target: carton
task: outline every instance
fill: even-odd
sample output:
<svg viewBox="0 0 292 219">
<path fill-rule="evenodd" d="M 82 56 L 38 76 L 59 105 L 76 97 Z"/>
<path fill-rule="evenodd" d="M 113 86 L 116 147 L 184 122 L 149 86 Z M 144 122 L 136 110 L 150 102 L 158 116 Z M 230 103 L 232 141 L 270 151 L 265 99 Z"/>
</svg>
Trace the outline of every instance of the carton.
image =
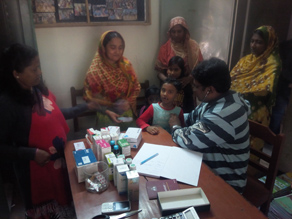
<svg viewBox="0 0 292 219">
<path fill-rule="evenodd" d="M 114 153 L 113 152 L 109 152 L 111 153 L 105 154 L 105 160 L 109 168 L 109 180 L 112 181 L 113 179 L 113 162 L 117 159 Z"/>
<path fill-rule="evenodd" d="M 127 179 L 126 172 L 130 171 L 129 170 L 128 165 L 124 164 L 122 165 L 118 165 L 117 168 L 117 188 L 119 195 L 126 194 L 127 192 Z"/>
<path fill-rule="evenodd" d="M 139 146 L 139 144 L 142 138 L 142 129 L 140 128 L 135 128 L 131 127 L 129 128 L 128 128 L 124 136 L 122 137 L 125 139 L 130 143 L 132 149 L 133 148 L 138 148 Z M 134 144 L 131 144 L 132 143 Z"/>
<path fill-rule="evenodd" d="M 117 141 L 117 143 L 121 149 L 121 153 L 125 155 L 126 156 L 130 156 L 131 154 L 131 147 L 127 140 L 125 139 L 121 139 Z"/>
<path fill-rule="evenodd" d="M 115 158 L 117 159 L 113 160 L 113 174 L 114 186 L 117 186 L 117 166 L 122 165 L 124 165 L 124 159 L 122 158 Z"/>
<path fill-rule="evenodd" d="M 93 152 L 97 159 L 98 160 L 100 160 L 100 156 L 99 154 L 100 150 L 99 145 L 99 140 L 103 140 L 102 139 L 101 135 L 95 135 L 94 137 L 93 135 L 92 148 Z"/>
<path fill-rule="evenodd" d="M 99 150 L 98 157 L 99 155 L 99 160 L 105 161 L 105 154 L 107 154 L 111 152 L 111 148 L 110 144 L 103 139 L 99 140 L 95 142 L 99 145 Z"/>
<path fill-rule="evenodd" d="M 139 201 L 139 175 L 137 171 L 135 170 L 131 170 L 133 171 L 126 172 L 127 180 L 127 185 L 128 197 L 129 201 Z"/>
<path fill-rule="evenodd" d="M 118 137 L 120 134 L 120 127 L 118 126 L 108 126 L 110 133 L 111 134 L 117 134 Z"/>
<path fill-rule="evenodd" d="M 84 167 L 87 166 L 92 165 L 96 165 L 97 161 L 96 158 L 93 153 L 92 149 L 87 149 L 83 150 L 73 151 L 73 155 L 75 160 L 76 167 L 75 165 L 75 170 L 77 177 L 77 179 L 78 183 L 83 182 L 84 182 Z"/>
</svg>

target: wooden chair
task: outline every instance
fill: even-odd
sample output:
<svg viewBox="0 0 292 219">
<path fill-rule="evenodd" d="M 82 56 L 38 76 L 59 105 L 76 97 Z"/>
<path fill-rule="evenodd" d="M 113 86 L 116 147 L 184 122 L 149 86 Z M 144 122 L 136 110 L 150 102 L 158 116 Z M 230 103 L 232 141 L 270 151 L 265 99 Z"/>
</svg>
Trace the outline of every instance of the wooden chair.
<svg viewBox="0 0 292 219">
<path fill-rule="evenodd" d="M 141 91 L 139 96 L 137 98 L 137 111 L 139 114 L 139 111 L 145 103 L 145 92 L 146 90 L 149 86 L 149 80 L 145 80 L 145 82 L 144 83 L 140 83 L 141 87 Z M 81 99 L 83 95 L 84 90 L 83 89 L 76 89 L 75 87 L 71 87 L 70 89 L 71 95 L 71 102 L 72 106 L 76 106 L 77 104 L 77 100 L 78 98 Z M 79 125 L 78 118 L 81 117 L 92 116 L 96 114 L 94 111 L 88 111 L 81 114 L 73 119 L 74 131 L 74 132 L 78 132 L 80 130 Z"/>
<path fill-rule="evenodd" d="M 272 193 L 276 176 L 278 171 L 278 167 L 280 154 L 282 149 L 282 145 L 284 141 L 284 134 L 280 134 L 276 135 L 267 127 L 260 124 L 256 122 L 249 120 L 250 135 L 259 138 L 263 140 L 267 143 L 273 146 L 272 152 L 270 156 L 263 152 L 250 147 L 250 154 L 255 156 L 268 163 L 268 167 L 258 160 L 249 159 L 249 165 L 262 173 L 267 178 L 265 183 L 260 182 L 257 177 L 249 175 L 247 177 L 247 184 L 245 189 L 243 193 L 243 196 L 254 205 L 261 208 L 259 209 L 266 215 L 267 215 L 272 197 Z"/>
</svg>

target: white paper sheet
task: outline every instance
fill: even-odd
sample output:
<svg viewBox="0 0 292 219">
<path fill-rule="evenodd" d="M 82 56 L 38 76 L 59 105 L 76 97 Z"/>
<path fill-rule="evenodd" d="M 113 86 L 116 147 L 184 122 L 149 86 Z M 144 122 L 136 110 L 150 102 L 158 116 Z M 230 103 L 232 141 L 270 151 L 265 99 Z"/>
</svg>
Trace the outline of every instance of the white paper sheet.
<svg viewBox="0 0 292 219">
<path fill-rule="evenodd" d="M 171 179 L 176 179 L 177 181 L 192 185 L 197 187 L 201 167 L 202 159 L 202 154 L 198 152 L 193 151 L 177 147 L 166 146 L 154 144 L 144 143 L 144 144 L 135 157 L 134 156 L 133 162 L 136 166 L 138 172 L 142 175 L 146 175 L 154 177 L 163 177 Z M 141 165 L 141 162 L 150 157 L 158 152 L 159 155 L 151 159 L 145 163 Z"/>
</svg>

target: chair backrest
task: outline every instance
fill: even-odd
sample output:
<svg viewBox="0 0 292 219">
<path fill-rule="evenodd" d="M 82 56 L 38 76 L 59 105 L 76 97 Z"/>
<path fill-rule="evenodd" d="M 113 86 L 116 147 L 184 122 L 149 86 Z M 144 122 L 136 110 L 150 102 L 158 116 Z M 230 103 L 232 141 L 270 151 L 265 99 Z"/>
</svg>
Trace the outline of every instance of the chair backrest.
<svg viewBox="0 0 292 219">
<path fill-rule="evenodd" d="M 267 214 L 272 197 L 272 193 L 276 176 L 277 175 L 280 155 L 284 139 L 284 134 L 280 134 L 276 135 L 267 127 L 251 120 L 249 120 L 250 135 L 262 139 L 266 143 L 273 146 L 272 150 L 271 155 L 269 155 L 255 148 L 250 148 L 250 154 L 255 156 L 260 159 L 249 159 L 249 165 L 259 171 L 265 176 L 266 176 L 266 180 L 264 184 L 262 184 L 268 192 L 267 200 L 261 205 L 261 210 L 266 214 Z M 248 194 L 249 187 L 245 189 L 248 190 L 243 193 L 243 196 L 247 197 L 251 196 L 256 197 L 256 194 Z M 265 161 L 265 165 L 262 161 L 261 160 Z M 250 183 L 248 181 L 247 185 Z M 253 193 L 257 191 L 253 191 Z M 249 181 L 249 176 L 248 179 Z"/>
<path fill-rule="evenodd" d="M 79 98 L 81 99 L 83 95 L 83 88 L 81 89 L 76 89 L 75 87 L 71 87 L 70 89 L 71 97 L 71 101 L 72 107 L 77 105 L 77 99 Z M 73 119 L 74 132 L 78 132 L 80 128 L 79 127 L 78 117 L 92 116 L 96 114 L 94 111 L 88 111 L 81 114 L 74 118 Z"/>
<path fill-rule="evenodd" d="M 145 82 L 144 83 L 140 83 L 141 86 L 141 90 L 140 94 L 137 98 L 137 113 L 139 113 L 139 111 L 145 103 L 145 92 L 146 90 L 149 86 L 149 80 L 145 80 Z M 71 95 L 71 102 L 72 106 L 76 106 L 78 104 L 77 101 L 78 98 L 82 98 L 84 90 L 83 89 L 76 89 L 75 87 L 71 87 L 70 89 Z M 87 111 L 74 118 L 73 121 L 74 128 L 74 132 L 78 132 L 80 128 L 79 127 L 78 117 L 82 117 L 95 115 L 95 112 L 93 111 Z"/>
<path fill-rule="evenodd" d="M 149 80 L 145 80 L 144 83 L 140 83 L 141 89 L 140 93 L 136 100 L 137 105 L 136 109 L 137 107 L 137 112 L 139 116 L 139 112 L 141 108 L 145 105 L 145 93 L 146 91 L 149 87 Z"/>
</svg>

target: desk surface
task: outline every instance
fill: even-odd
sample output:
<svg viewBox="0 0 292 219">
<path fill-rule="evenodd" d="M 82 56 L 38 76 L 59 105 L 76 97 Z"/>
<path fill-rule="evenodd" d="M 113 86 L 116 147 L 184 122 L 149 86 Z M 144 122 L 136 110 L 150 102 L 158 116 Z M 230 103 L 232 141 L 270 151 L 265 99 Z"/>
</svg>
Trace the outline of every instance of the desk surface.
<svg viewBox="0 0 292 219">
<path fill-rule="evenodd" d="M 204 163 L 202 163 L 198 186 L 202 188 L 211 204 L 210 211 L 206 212 L 199 212 L 198 214 L 201 219 L 208 218 L 222 218 L 231 219 L 266 218 L 257 208 L 252 205 L 222 179 L 214 174 Z M 86 218 L 91 218 L 101 212 L 101 205 L 103 202 L 127 200 L 126 194 L 122 196 L 118 195 L 116 187 L 111 182 L 108 189 L 104 192 L 100 194 L 93 194 L 86 191 L 85 188 L 84 183 L 78 183 L 74 168 L 75 164 L 72 152 L 74 149 L 73 142 L 83 141 L 87 144 L 84 138 L 80 140 L 71 141 L 66 144 L 65 153 L 71 189 L 77 217 L 81 219 Z M 132 202 L 132 210 L 142 209 L 142 212 L 137 215 L 130 217 L 144 219 L 159 218 L 161 215 L 158 205 L 157 200 L 149 200 L 146 190 L 146 184 L 147 180 L 159 180 L 151 178 L 140 176 L 139 193 L 139 202 Z M 142 132 L 142 140 L 140 146 L 142 146 L 144 142 L 155 144 L 171 146 L 177 146 L 172 140 L 171 135 L 161 128 L 159 135 L 151 135 L 146 132 Z M 179 183 L 181 189 L 194 187 L 183 183 Z M 134 157 L 137 153 L 139 149 L 132 149 L 131 156 Z"/>
</svg>

